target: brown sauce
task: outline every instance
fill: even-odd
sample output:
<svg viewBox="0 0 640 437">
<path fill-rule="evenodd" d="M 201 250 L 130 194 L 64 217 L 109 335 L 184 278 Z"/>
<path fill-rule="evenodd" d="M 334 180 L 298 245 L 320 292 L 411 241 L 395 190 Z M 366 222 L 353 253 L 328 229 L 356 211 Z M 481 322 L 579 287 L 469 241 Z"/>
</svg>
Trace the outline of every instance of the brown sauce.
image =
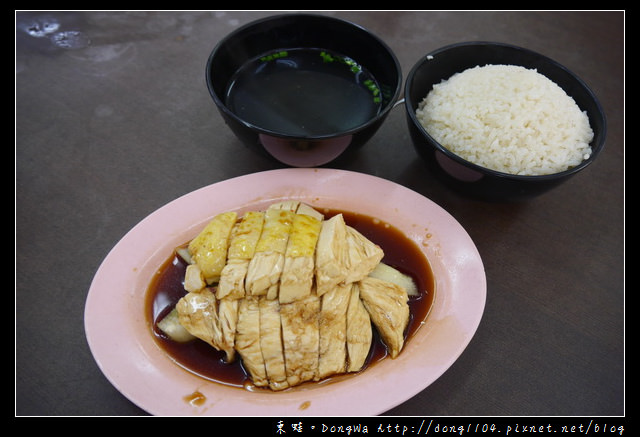
<svg viewBox="0 0 640 437">
<path fill-rule="evenodd" d="M 206 379 L 227 385 L 256 389 L 251 382 L 239 359 L 232 363 L 225 362 L 225 353 L 217 350 L 203 341 L 196 340 L 186 343 L 178 343 L 170 340 L 157 328 L 157 324 L 175 305 L 180 298 L 186 294 L 183 285 L 186 263 L 178 256 L 173 254 L 158 270 L 147 291 L 145 306 L 148 320 L 157 342 L 176 363 L 185 369 Z M 383 249 L 385 255 L 383 261 L 413 278 L 421 292 L 420 296 L 410 297 L 409 302 L 411 317 L 405 333 L 406 341 L 411 339 L 428 315 L 434 300 L 434 278 L 428 261 L 415 243 L 394 227 L 368 216 L 350 212 L 325 209 L 321 211 L 327 219 L 338 213 L 342 213 L 346 223 L 354 228 Z M 374 337 L 367 362 L 362 371 L 387 356 L 386 348 L 374 330 Z"/>
</svg>

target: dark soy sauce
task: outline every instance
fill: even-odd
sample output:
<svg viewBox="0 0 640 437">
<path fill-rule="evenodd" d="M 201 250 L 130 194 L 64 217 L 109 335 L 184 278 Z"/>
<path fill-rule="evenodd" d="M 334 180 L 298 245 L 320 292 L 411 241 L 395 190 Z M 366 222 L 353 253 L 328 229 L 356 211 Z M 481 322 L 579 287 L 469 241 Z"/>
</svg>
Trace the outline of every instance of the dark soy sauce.
<svg viewBox="0 0 640 437">
<path fill-rule="evenodd" d="M 227 90 L 226 106 L 243 120 L 265 130 L 298 137 L 325 136 L 356 128 L 370 120 L 379 113 L 383 100 L 379 86 L 374 77 L 364 68 L 348 57 L 321 49 L 288 49 L 269 53 L 250 61 L 241 67 L 231 80 Z"/>
<path fill-rule="evenodd" d="M 252 385 L 238 357 L 234 363 L 225 363 L 225 353 L 218 351 L 204 341 L 196 340 L 186 343 L 177 343 L 170 340 L 158 329 L 157 324 L 175 305 L 180 298 L 186 294 L 183 284 L 186 262 L 173 253 L 158 270 L 147 291 L 146 300 L 147 317 L 157 343 L 179 365 L 191 372 L 209 380 L 228 385 L 259 390 Z M 413 278 L 421 292 L 420 296 L 410 297 L 409 302 L 411 317 L 405 334 L 406 342 L 410 340 L 427 317 L 433 304 L 435 289 L 433 274 L 429 263 L 415 243 L 397 229 L 366 215 L 334 210 L 324 209 L 320 211 L 328 218 L 338 213 L 342 213 L 347 224 L 353 227 L 382 248 L 385 254 L 383 261 Z M 388 356 L 386 349 L 374 328 L 374 336 L 368 358 L 363 370 Z M 330 376 L 327 380 L 339 380 L 354 374 Z"/>
</svg>

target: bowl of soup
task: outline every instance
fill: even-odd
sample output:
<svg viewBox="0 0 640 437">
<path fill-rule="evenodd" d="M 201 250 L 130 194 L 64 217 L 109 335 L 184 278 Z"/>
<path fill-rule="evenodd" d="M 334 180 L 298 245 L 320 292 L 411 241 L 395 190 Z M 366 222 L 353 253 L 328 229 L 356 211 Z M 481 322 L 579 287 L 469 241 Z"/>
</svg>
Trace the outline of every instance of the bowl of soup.
<svg viewBox="0 0 640 437">
<path fill-rule="evenodd" d="M 237 29 L 218 42 L 210 54 L 206 66 L 206 81 L 209 92 L 224 121 L 244 145 L 292 167 L 313 167 L 329 163 L 346 152 L 360 148 L 373 136 L 385 119 L 397 100 L 402 88 L 402 74 L 400 65 L 393 51 L 378 37 L 358 24 L 325 15 L 291 13 L 272 16 L 251 22 Z"/>
</svg>

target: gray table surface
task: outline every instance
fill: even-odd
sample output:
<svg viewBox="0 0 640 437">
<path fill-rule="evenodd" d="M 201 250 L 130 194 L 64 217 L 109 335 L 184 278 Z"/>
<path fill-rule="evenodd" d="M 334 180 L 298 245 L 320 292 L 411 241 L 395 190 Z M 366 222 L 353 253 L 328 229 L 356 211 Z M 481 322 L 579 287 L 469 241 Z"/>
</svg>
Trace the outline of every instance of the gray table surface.
<svg viewBox="0 0 640 437">
<path fill-rule="evenodd" d="M 204 76 L 205 61 L 216 42 L 238 26 L 276 12 L 227 11 L 137 12 L 16 12 L 16 79 L 15 218 L 16 222 L 15 359 L 15 414 L 19 416 L 58 416 L 147 415 L 112 386 L 95 363 L 86 342 L 83 317 L 85 301 L 94 274 L 112 247 L 139 221 L 173 199 L 207 185 L 233 177 L 284 166 L 246 148 L 228 131 L 207 91 Z M 395 51 L 406 77 L 413 64 L 426 53 L 447 44 L 472 40 L 495 40 L 527 47 L 557 60 L 579 75 L 599 97 L 608 118 L 607 146 L 596 163 L 558 189 L 523 204 L 488 203 L 467 199 L 447 189 L 428 173 L 411 145 L 402 108 L 395 108 L 377 134 L 349 162 L 335 162 L 328 166 L 371 174 L 405 185 L 441 205 L 465 227 L 477 246 L 485 265 L 488 287 L 485 312 L 474 338 L 459 358 L 433 385 L 384 414 L 418 416 L 498 415 L 553 416 L 597 415 L 618 416 L 625 415 L 624 227 L 624 11 L 560 12 L 322 11 L 361 24 L 381 37 Z"/>
</svg>

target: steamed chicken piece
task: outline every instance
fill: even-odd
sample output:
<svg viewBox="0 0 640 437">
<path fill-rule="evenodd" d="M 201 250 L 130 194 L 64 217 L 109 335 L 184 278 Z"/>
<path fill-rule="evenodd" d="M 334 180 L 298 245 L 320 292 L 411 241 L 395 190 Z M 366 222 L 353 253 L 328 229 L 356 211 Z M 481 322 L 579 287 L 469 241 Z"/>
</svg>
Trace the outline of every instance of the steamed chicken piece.
<svg viewBox="0 0 640 437">
<path fill-rule="evenodd" d="M 280 303 L 289 303 L 302 298 L 310 294 L 312 289 L 314 273 L 314 257 L 316 245 L 322 225 L 323 215 L 310 208 L 301 208 L 297 210 L 293 220 L 292 226 L 286 250 L 283 268 L 280 279 L 278 294 Z"/>
<path fill-rule="evenodd" d="M 359 288 L 358 284 L 352 284 L 349 293 L 349 299 L 346 317 L 346 335 L 347 357 L 347 365 L 346 369 L 349 373 L 358 371 L 364 366 L 370 350 L 373 337 L 373 333 L 370 316 L 360 298 Z"/>
<path fill-rule="evenodd" d="M 352 227 L 347 226 L 347 271 L 345 281 L 347 283 L 355 282 L 367 276 L 379 263 L 383 259 L 384 253 L 380 247 L 369 240 Z"/>
<path fill-rule="evenodd" d="M 233 228 L 227 254 L 227 262 L 222 270 L 216 294 L 219 299 L 226 297 L 237 299 L 245 297 L 245 280 L 248 270 L 249 263 L 255 253 L 258 242 L 262 233 L 265 217 L 264 212 L 252 211 L 248 211 Z"/>
<path fill-rule="evenodd" d="M 260 335 L 260 346 L 264 362 L 266 375 L 269 386 L 272 390 L 281 390 L 289 387 L 286 373 L 282 340 L 280 313 L 280 305 L 277 299 L 269 299 L 262 295 L 259 299 Z"/>
<path fill-rule="evenodd" d="M 245 286 L 245 281 L 248 270 L 249 260 L 237 259 L 229 259 L 222 271 L 218 285 L 216 295 L 220 299 L 224 298 L 235 299 L 241 299 L 246 295 Z"/>
<path fill-rule="evenodd" d="M 235 340 L 237 313 L 237 303 L 223 299 L 219 301 L 215 298 L 215 293 L 209 288 L 205 288 L 199 291 L 188 293 L 178 301 L 176 307 L 181 325 L 192 335 L 208 343 L 215 348 L 226 353 L 228 362 L 234 361 L 235 353 L 234 344 Z"/>
<path fill-rule="evenodd" d="M 197 264 L 189 264 L 186 268 L 184 280 L 184 289 L 189 292 L 196 292 L 206 287 L 207 285 L 204 278 L 203 274 L 200 268 Z"/>
<path fill-rule="evenodd" d="M 232 362 L 235 358 L 235 338 L 237 326 L 239 303 L 237 299 L 225 298 L 218 300 L 218 321 L 221 334 L 221 347 L 226 353 L 226 358 L 227 362 Z"/>
<path fill-rule="evenodd" d="M 322 296 L 319 318 L 319 353 L 318 376 L 320 379 L 335 374 L 345 372 L 347 361 L 347 311 L 350 300 L 352 284 L 337 286 Z"/>
<path fill-rule="evenodd" d="M 420 292 L 415 282 L 412 277 L 387 264 L 380 262 L 373 271 L 370 272 L 368 276 L 377 278 L 391 282 L 401 286 L 406 289 L 408 296 L 419 296 Z"/>
<path fill-rule="evenodd" d="M 218 281 L 221 273 L 226 263 L 229 239 L 237 218 L 237 213 L 233 212 L 226 212 L 216 215 L 195 238 L 189 243 L 188 247 L 193 263 L 198 265 L 207 284 L 212 284 Z"/>
<path fill-rule="evenodd" d="M 299 209 L 302 204 L 301 202 L 292 200 L 290 201 L 283 201 L 275 203 L 269 205 L 268 209 L 275 210 L 285 210 L 293 212 L 295 212 Z"/>
<path fill-rule="evenodd" d="M 395 358 L 401 350 L 404 344 L 404 332 L 409 320 L 410 313 L 409 308 L 407 303 L 408 297 L 406 290 L 399 285 L 372 277 L 367 277 L 358 282 L 360 297 L 383 341 L 387 347 L 391 358 Z"/>
<path fill-rule="evenodd" d="M 254 384 L 259 387 L 267 386 L 268 382 L 264 360 L 261 347 L 260 332 L 260 310 L 258 297 L 247 296 L 239 301 L 238 316 L 235 343 L 236 352 L 241 356 L 245 368 L 249 373 Z"/>
<path fill-rule="evenodd" d="M 319 340 L 319 325 L 320 299 L 314 293 L 293 302 L 280 305 L 280 313 L 282 328 L 282 335 L 287 381 L 291 387 L 306 381 L 317 379 Z"/>
<path fill-rule="evenodd" d="M 228 259 L 238 259 L 249 260 L 253 257 L 264 226 L 265 216 L 264 212 L 258 211 L 249 211 L 244 214 L 234 229 L 228 251 Z"/>
<path fill-rule="evenodd" d="M 171 311 L 162 318 L 157 324 L 158 328 L 167 336 L 172 340 L 179 343 L 186 343 L 196 339 L 179 321 L 179 315 L 177 309 L 174 307 Z"/>
<path fill-rule="evenodd" d="M 384 254 L 381 248 L 369 240 L 356 230 L 345 223 L 342 214 L 338 214 L 323 222 L 316 249 L 316 276 L 317 292 L 320 296 L 338 285 L 356 282 L 370 273 L 382 259 Z"/>
<path fill-rule="evenodd" d="M 247 293 L 254 296 L 267 295 L 272 299 L 277 297 L 277 286 L 279 282 L 285 259 L 285 253 L 294 218 L 295 212 L 288 209 L 269 208 L 265 213 L 265 219 L 261 235 L 256 247 L 254 256 L 249 263 L 245 283 L 245 289 Z"/>
<path fill-rule="evenodd" d="M 347 226 L 341 213 L 330 218 L 322 222 L 321 228 L 317 242 L 315 258 L 316 270 L 316 287 L 317 295 L 321 296 L 345 280 L 347 275 Z"/>
</svg>

